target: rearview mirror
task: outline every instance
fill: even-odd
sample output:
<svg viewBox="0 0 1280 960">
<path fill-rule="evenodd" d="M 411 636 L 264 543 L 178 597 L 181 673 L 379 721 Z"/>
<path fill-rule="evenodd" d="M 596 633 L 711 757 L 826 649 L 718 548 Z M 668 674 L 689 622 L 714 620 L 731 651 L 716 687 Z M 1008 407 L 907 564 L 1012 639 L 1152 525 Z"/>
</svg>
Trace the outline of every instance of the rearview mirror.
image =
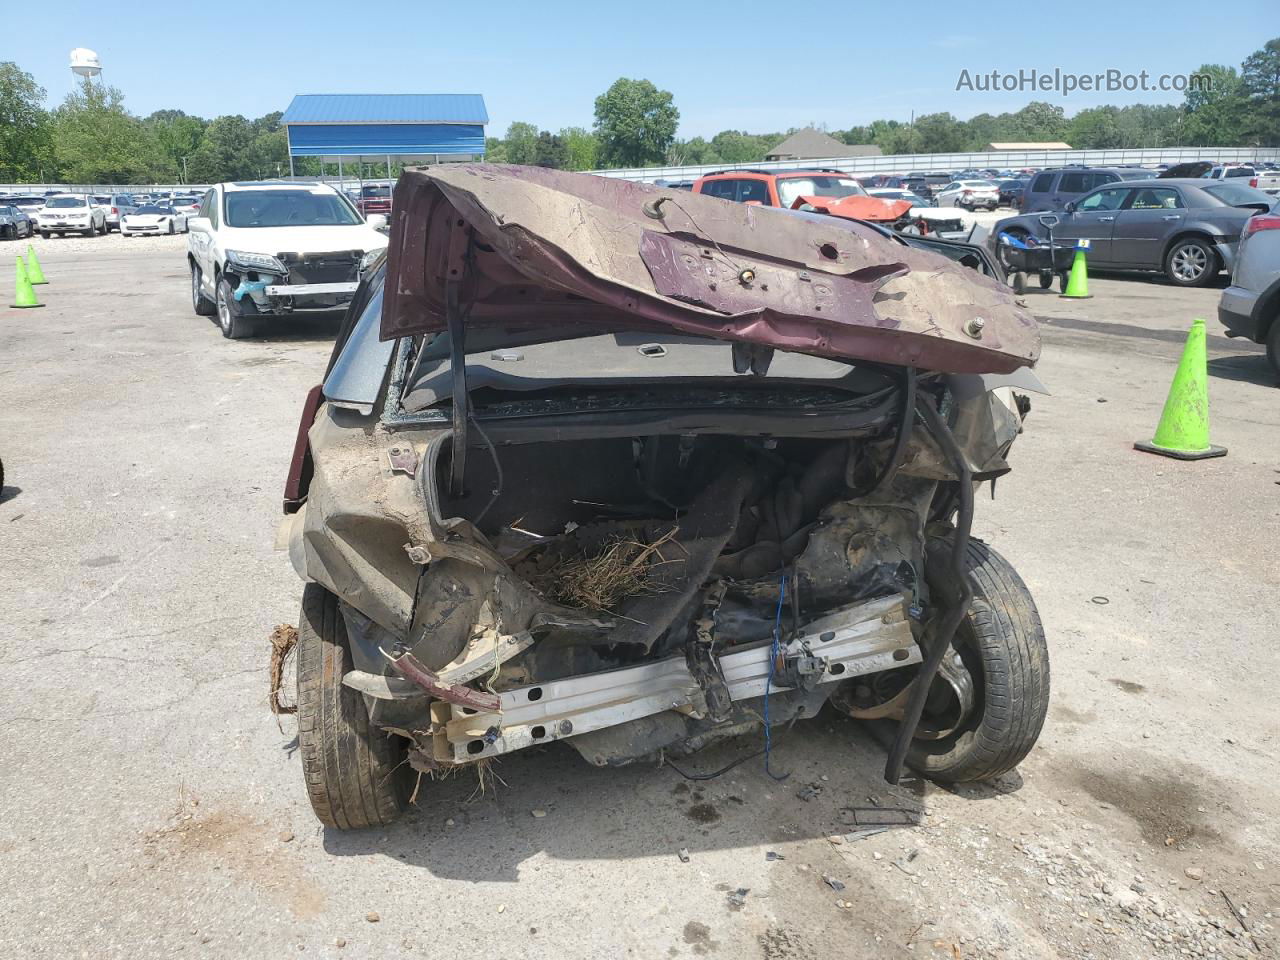
<svg viewBox="0 0 1280 960">
<path fill-rule="evenodd" d="M 187 225 L 189 232 L 196 232 L 207 233 L 211 231 L 211 220 L 206 217 L 197 216 L 188 218 Z"/>
<path fill-rule="evenodd" d="M 1073 201 L 1069 201 L 1064 205 L 1064 210 L 1069 213 L 1075 212 L 1076 208 L 1076 203 Z"/>
<path fill-rule="evenodd" d="M 380 230 L 386 227 L 388 221 L 385 215 L 379 214 L 371 214 L 366 217 L 367 225 L 376 230 Z"/>
</svg>

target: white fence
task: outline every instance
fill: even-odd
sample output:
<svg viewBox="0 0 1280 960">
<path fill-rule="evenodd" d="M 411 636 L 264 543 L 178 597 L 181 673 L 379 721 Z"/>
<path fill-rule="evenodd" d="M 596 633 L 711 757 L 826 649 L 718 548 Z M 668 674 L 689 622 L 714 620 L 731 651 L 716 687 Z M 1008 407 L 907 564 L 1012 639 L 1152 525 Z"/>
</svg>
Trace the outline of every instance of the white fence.
<svg viewBox="0 0 1280 960">
<path fill-rule="evenodd" d="M 602 176 L 646 182 L 691 180 L 715 171 L 738 169 L 786 170 L 826 168 L 852 173 L 950 172 L 971 169 L 995 168 L 1000 169 L 1040 168 L 1076 164 L 1103 166 L 1172 164 L 1196 160 L 1208 160 L 1232 163 L 1250 163 L 1280 160 L 1280 148 L 1183 147 L 1115 150 L 1042 150 L 829 158 L 785 161 L 764 161 L 739 164 L 713 164 L 598 170 L 592 172 Z"/>
<path fill-rule="evenodd" d="M 1280 160 L 1280 148 L 1242 147 L 1172 147 L 1105 150 L 1045 150 L 908 155 L 753 162 L 738 164 L 713 164 L 598 170 L 591 172 L 601 176 L 646 182 L 691 180 L 714 171 L 735 169 L 806 170 L 822 167 L 852 173 L 880 173 L 935 172 L 990 168 L 1002 169 L 1039 168 L 1077 164 L 1103 166 L 1172 164 L 1196 160 L 1206 160 L 1246 164 Z M 202 192 L 208 185 L 186 184 L 105 185 L 97 184 L 0 184 L 0 193 L 42 193 L 49 190 L 89 193 L 131 192 Z M 294 178 L 322 179 L 328 182 L 340 182 L 336 176 Z M 359 181 L 347 176 L 342 183 L 352 186 Z M 369 184 L 388 181 L 383 178 L 362 181 Z"/>
</svg>

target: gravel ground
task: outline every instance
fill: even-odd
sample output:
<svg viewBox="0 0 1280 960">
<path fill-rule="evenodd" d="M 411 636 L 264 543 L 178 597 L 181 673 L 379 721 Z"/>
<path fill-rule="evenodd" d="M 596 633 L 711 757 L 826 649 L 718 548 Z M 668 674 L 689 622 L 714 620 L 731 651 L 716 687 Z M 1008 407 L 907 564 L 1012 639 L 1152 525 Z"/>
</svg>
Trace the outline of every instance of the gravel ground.
<svg viewBox="0 0 1280 960">
<path fill-rule="evenodd" d="M 449 952 L 562 960 L 709 956 L 806 960 L 925 957 L 943 960 L 1148 960 L 1275 956 L 1280 804 L 1276 531 L 1280 529 L 1277 389 L 1258 348 L 1222 338 L 1211 321 L 1209 344 L 1214 440 L 1230 447 L 1227 458 L 1186 464 L 1132 451 L 1154 429 L 1190 318 L 1212 316 L 1217 290 L 1178 291 L 1151 280 L 1091 277 L 1091 301 L 1027 294 L 1043 323 L 1046 350 L 1038 371 L 1054 394 L 1037 398 L 994 502 L 981 494 L 976 532 L 1013 561 L 1037 597 L 1052 649 L 1055 695 L 1042 741 L 1019 770 L 990 785 L 947 790 L 918 780 L 893 789 L 879 780 L 884 753 L 857 724 L 827 714 L 774 739 L 773 767 L 791 776 L 777 784 L 753 761 L 707 783 L 687 783 L 668 767 L 588 768 L 566 744 L 509 756 L 498 768 L 506 786 L 479 799 L 467 777 L 425 785 L 418 808 L 393 828 L 349 835 L 320 829 L 302 787 L 293 721 L 266 712 L 267 636 L 277 623 L 296 622 L 301 585 L 271 542 L 303 393 L 319 378 L 336 324 L 331 319 L 283 323 L 262 340 L 230 342 L 190 310 L 180 242 L 101 239 L 48 242 L 43 310 L 0 312 L 0 445 L 9 484 L 0 496 L 0 662 L 7 681 L 0 693 L 0 900 L 0 951 L 23 957 L 413 957 Z M 711 771 L 758 744 L 755 739 L 715 747 L 689 766 Z"/>
<path fill-rule="evenodd" d="M 113 258 L 125 255 L 154 255 L 160 251 L 186 250 L 187 236 L 182 234 L 147 237 L 126 237 L 116 232 L 88 237 L 77 235 L 43 237 L 38 234 L 21 240 L 0 242 L 0 252 L 12 251 L 16 254 L 25 255 L 28 244 L 32 246 L 43 264 L 46 255 L 70 258 L 99 256 Z"/>
</svg>

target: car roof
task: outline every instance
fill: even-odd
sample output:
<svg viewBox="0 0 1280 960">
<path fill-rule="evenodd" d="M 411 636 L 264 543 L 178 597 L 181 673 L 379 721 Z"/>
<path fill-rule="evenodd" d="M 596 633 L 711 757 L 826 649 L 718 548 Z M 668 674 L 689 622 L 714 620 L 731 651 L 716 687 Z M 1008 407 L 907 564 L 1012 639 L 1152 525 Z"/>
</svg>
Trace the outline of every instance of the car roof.
<svg viewBox="0 0 1280 960">
<path fill-rule="evenodd" d="M 285 180 L 264 180 L 262 181 L 250 181 L 228 182 L 220 184 L 223 189 L 230 192 L 245 190 L 251 190 L 268 188 L 275 189 L 284 189 L 311 190 L 317 187 L 326 187 L 334 189 L 328 185 L 317 180 L 309 181 Z"/>
</svg>

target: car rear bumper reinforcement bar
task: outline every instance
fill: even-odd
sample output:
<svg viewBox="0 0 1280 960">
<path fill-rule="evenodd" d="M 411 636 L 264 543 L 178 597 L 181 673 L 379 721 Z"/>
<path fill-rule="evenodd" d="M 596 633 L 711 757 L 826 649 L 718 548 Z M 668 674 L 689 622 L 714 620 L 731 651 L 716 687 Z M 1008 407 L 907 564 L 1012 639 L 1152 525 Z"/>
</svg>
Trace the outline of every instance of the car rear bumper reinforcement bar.
<svg viewBox="0 0 1280 960">
<path fill-rule="evenodd" d="M 269 296 L 302 296 L 344 294 L 354 294 L 358 286 L 358 282 L 318 283 L 287 285 L 266 285 L 264 292 Z"/>
<path fill-rule="evenodd" d="M 705 708 L 702 690 L 689 669 L 684 656 L 639 666 L 547 682 L 506 691 L 499 695 L 501 706 L 497 712 L 483 712 L 438 699 L 431 704 L 433 748 L 436 761 L 468 762 L 612 726 L 668 710 L 701 716 Z M 822 671 L 814 677 L 815 683 L 827 683 L 919 663 L 923 657 L 906 618 L 903 597 L 895 595 L 844 607 L 803 626 L 786 648 L 786 655 L 810 655 L 820 659 Z M 741 701 L 764 695 L 770 672 L 768 643 L 722 653 L 718 658 L 732 701 Z M 771 690 L 785 690 L 775 676 Z"/>
</svg>

